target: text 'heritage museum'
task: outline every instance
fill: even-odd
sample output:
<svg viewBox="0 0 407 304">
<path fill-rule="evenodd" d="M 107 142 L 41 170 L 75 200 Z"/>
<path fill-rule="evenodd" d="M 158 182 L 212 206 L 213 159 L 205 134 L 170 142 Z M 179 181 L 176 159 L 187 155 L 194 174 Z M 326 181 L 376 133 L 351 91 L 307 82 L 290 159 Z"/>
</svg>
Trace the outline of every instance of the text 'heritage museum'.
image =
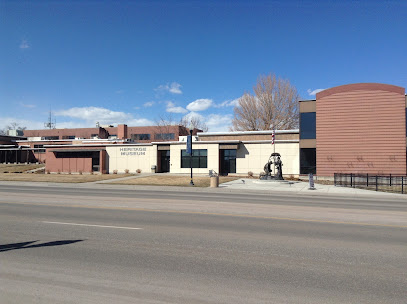
<svg viewBox="0 0 407 304">
<path fill-rule="evenodd" d="M 186 151 L 187 137 L 189 130 L 182 126 L 148 127 L 130 127 L 126 125 L 92 128 L 66 129 L 24 130 L 22 136 L 0 136 L 0 163 L 29 162 L 38 162 L 45 163 L 47 172 L 56 173 L 97 172 L 101 173 L 152 172 L 189 173 L 191 162 L 196 174 L 208 174 L 210 169 L 223 175 L 231 174 L 246 175 L 250 172 L 259 176 L 273 151 L 280 153 L 283 164 L 283 175 L 290 176 L 312 173 L 322 177 L 330 177 L 337 173 L 356 173 L 406 175 L 407 167 L 406 113 L 407 99 L 404 88 L 392 85 L 372 83 L 360 83 L 340 86 L 328 89 L 316 94 L 316 100 L 304 100 L 299 102 L 300 122 L 300 130 L 276 130 L 274 141 L 272 131 L 214 132 L 201 132 L 197 129 L 193 130 L 193 145 L 192 158 Z"/>
</svg>

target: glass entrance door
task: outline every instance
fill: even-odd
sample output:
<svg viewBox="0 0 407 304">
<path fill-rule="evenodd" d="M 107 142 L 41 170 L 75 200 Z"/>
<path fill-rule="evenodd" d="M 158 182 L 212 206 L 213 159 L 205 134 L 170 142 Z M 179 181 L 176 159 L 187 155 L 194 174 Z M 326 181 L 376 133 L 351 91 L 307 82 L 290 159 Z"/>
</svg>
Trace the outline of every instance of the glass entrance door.
<svg viewBox="0 0 407 304">
<path fill-rule="evenodd" d="M 170 170 L 170 151 L 168 150 L 164 151 L 160 151 L 160 163 L 161 171 L 162 173 L 169 172 Z"/>
<path fill-rule="evenodd" d="M 232 149 L 227 149 L 223 150 L 220 150 L 220 174 L 223 175 L 227 175 L 230 173 L 236 173 L 236 151 L 238 150 Z"/>
</svg>

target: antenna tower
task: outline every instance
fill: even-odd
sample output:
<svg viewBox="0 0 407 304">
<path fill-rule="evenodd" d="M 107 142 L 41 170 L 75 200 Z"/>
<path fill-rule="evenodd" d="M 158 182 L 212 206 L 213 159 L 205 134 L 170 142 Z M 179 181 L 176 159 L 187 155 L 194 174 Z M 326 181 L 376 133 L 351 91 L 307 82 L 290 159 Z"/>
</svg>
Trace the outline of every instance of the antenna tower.
<svg viewBox="0 0 407 304">
<path fill-rule="evenodd" d="M 56 122 L 55 117 L 53 122 L 52 120 L 52 113 L 50 109 L 49 114 L 48 122 L 44 123 L 44 127 L 50 129 L 55 129 L 56 127 Z"/>
</svg>

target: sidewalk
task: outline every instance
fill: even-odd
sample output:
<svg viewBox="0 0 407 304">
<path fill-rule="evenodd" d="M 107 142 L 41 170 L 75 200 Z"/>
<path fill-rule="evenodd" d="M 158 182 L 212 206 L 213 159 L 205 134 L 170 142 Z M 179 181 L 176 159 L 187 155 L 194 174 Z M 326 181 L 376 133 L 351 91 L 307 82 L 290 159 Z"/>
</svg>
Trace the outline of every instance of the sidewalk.
<svg viewBox="0 0 407 304">
<path fill-rule="evenodd" d="M 219 187 L 223 188 L 241 190 L 252 190 L 272 192 L 296 193 L 300 195 L 331 195 L 344 196 L 342 195 L 351 196 L 371 196 L 392 197 L 405 198 L 407 203 L 407 195 L 367 190 L 347 187 L 339 187 L 332 185 L 314 184 L 314 190 L 309 190 L 309 182 L 297 181 L 273 181 L 243 178 L 238 180 L 221 184 Z"/>
<path fill-rule="evenodd" d="M 109 189 L 136 190 L 164 191 L 179 192 L 194 192 L 209 193 L 233 193 L 252 194 L 299 196 L 313 196 L 361 198 L 373 198 L 405 200 L 407 204 L 407 195 L 393 193 L 379 192 L 361 189 L 342 187 L 337 187 L 333 185 L 314 184 L 315 190 L 309 190 L 309 186 L 308 182 L 296 181 L 263 181 L 258 179 L 242 178 L 233 181 L 220 184 L 218 188 L 207 188 L 184 186 L 186 187 L 172 186 L 127 185 L 113 184 L 112 180 L 108 180 L 85 183 L 61 183 L 39 182 L 22 182 L 0 181 L 0 185 L 15 185 L 69 188 Z M 127 180 L 135 178 L 140 178 L 152 175 L 147 173 L 136 176 L 132 176 L 115 179 L 113 181 L 122 180 Z"/>
</svg>

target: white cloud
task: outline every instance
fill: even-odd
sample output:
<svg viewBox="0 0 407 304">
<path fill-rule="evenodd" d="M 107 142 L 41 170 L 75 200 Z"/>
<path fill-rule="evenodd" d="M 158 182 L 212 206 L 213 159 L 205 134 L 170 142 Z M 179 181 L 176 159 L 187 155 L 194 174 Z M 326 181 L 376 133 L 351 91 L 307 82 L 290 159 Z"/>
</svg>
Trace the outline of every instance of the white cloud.
<svg viewBox="0 0 407 304">
<path fill-rule="evenodd" d="M 313 90 L 309 89 L 307 91 L 310 96 L 313 96 L 322 91 L 326 89 L 317 89 Z"/>
<path fill-rule="evenodd" d="M 151 126 L 156 124 L 152 121 L 144 118 L 139 118 L 141 119 L 133 119 L 126 121 L 127 125 L 132 126 Z"/>
<path fill-rule="evenodd" d="M 173 103 L 173 102 L 169 101 L 167 103 L 166 111 L 170 113 L 177 113 L 184 114 L 188 112 L 185 108 L 177 106 Z"/>
<path fill-rule="evenodd" d="M 28 104 L 20 103 L 21 106 L 27 108 L 35 108 L 36 106 L 37 105 Z"/>
<path fill-rule="evenodd" d="M 30 46 L 27 41 L 28 40 L 23 39 L 20 44 L 19 48 L 22 49 L 26 49 L 30 48 Z"/>
<path fill-rule="evenodd" d="M 169 90 L 170 93 L 177 94 L 182 94 L 182 91 L 180 89 L 181 85 L 175 82 L 171 83 Z"/>
<path fill-rule="evenodd" d="M 219 104 L 215 105 L 213 106 L 217 108 L 226 107 L 232 107 L 239 106 L 239 102 L 240 98 L 238 98 L 231 100 L 227 100 Z"/>
<path fill-rule="evenodd" d="M 166 91 L 173 94 L 182 94 L 182 92 L 180 88 L 182 87 L 179 83 L 175 82 L 171 82 L 173 83 L 168 83 L 164 85 L 161 85 L 154 90 L 159 91 Z"/>
<path fill-rule="evenodd" d="M 192 119 L 190 118 L 197 118 L 208 126 L 208 131 L 213 132 L 228 132 L 231 125 L 232 119 L 233 118 L 231 114 L 223 115 L 215 114 L 211 114 L 207 116 L 204 116 L 196 112 L 191 112 L 184 116 L 184 118 L 188 121 Z"/>
<path fill-rule="evenodd" d="M 67 110 L 57 111 L 54 113 L 56 116 L 60 116 L 83 120 L 90 122 L 99 122 L 102 124 L 108 124 L 121 123 L 133 118 L 130 114 L 122 112 L 116 112 L 105 108 L 97 107 L 75 107 Z"/>
<path fill-rule="evenodd" d="M 203 111 L 209 108 L 213 103 L 214 102 L 210 99 L 198 99 L 188 104 L 186 108 L 190 111 L 194 112 L 199 111 Z"/>
<path fill-rule="evenodd" d="M 224 132 L 229 131 L 232 122 L 232 118 L 233 118 L 231 114 L 224 115 L 214 114 L 210 114 L 206 119 L 206 123 L 209 129 L 209 131 L 216 132 Z"/>
<path fill-rule="evenodd" d="M 186 121 L 190 121 L 192 118 L 196 118 L 202 121 L 205 121 L 204 115 L 203 117 L 201 114 L 195 112 L 192 112 L 188 113 L 188 114 L 184 116 L 184 118 Z"/>
<path fill-rule="evenodd" d="M 43 129 L 44 127 L 44 122 L 34 121 L 26 120 L 13 117 L 0 117 L 0 129 L 4 129 L 5 128 L 13 123 L 17 123 L 20 127 L 25 127 L 28 129 Z"/>
<path fill-rule="evenodd" d="M 155 125 L 155 122 L 145 118 L 134 117 L 130 114 L 122 112 L 116 112 L 108 109 L 95 107 L 76 107 L 70 109 L 52 112 L 56 117 L 56 128 L 84 128 L 95 127 L 97 122 L 103 125 L 109 125 L 126 124 L 129 126 L 151 126 Z M 0 117 L 0 130 L 5 128 L 13 123 L 17 123 L 20 127 L 25 127 L 32 130 L 40 129 L 44 129 L 44 124 L 47 119 L 45 116 L 43 121 L 36 121 L 16 118 L 14 117 Z M 62 121 L 62 117 L 69 117 L 68 121 Z"/>
<path fill-rule="evenodd" d="M 156 103 L 153 101 L 149 101 L 151 102 L 147 102 L 142 105 L 145 107 L 151 107 Z"/>
</svg>

